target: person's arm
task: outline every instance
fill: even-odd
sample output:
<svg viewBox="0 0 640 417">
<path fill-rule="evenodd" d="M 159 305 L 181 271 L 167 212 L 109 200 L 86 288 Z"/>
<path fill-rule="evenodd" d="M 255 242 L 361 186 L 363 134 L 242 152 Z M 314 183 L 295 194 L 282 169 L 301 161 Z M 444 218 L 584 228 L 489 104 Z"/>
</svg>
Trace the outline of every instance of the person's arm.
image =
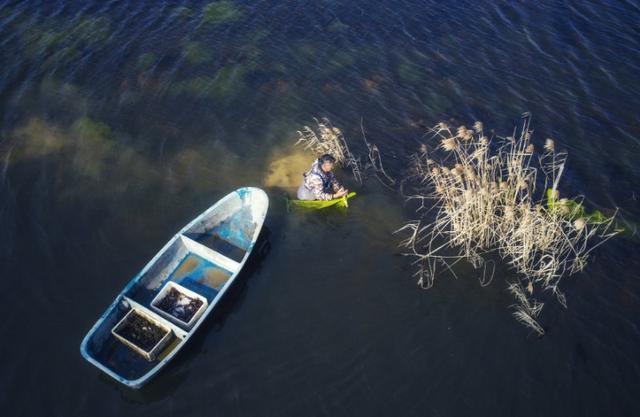
<svg viewBox="0 0 640 417">
<path fill-rule="evenodd" d="M 342 186 L 336 178 L 337 177 L 333 176 L 332 181 L 332 188 L 334 192 L 334 194 L 339 194 L 336 196 L 333 198 L 341 196 L 346 194 L 347 190 Z"/>
</svg>

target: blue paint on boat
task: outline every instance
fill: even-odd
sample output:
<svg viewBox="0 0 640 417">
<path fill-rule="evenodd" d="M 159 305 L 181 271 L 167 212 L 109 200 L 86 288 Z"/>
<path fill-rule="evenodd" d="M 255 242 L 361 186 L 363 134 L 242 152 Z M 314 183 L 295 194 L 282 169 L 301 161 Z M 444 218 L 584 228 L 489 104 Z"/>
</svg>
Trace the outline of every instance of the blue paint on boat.
<svg viewBox="0 0 640 417">
<path fill-rule="evenodd" d="M 102 315 L 82 341 L 80 350 L 83 357 L 91 363 L 119 382 L 133 388 L 140 388 L 162 369 L 186 343 L 218 303 L 246 262 L 260 233 L 268 208 L 268 198 L 265 192 L 257 188 L 245 187 L 229 194 L 212 206 L 177 233 L 129 283 Z M 168 344 L 155 359 L 149 361 L 114 337 L 110 330 L 133 308 L 140 309 L 171 329 L 173 333 Z M 206 298 L 209 304 L 205 312 L 190 329 L 185 329 L 154 313 L 150 306 L 152 300 L 168 281 L 173 281 Z M 239 262 L 218 249 L 214 242 L 224 242 L 223 248 L 234 248 L 234 252 L 244 253 Z M 203 243 L 193 239 L 192 236 L 199 236 Z"/>
</svg>

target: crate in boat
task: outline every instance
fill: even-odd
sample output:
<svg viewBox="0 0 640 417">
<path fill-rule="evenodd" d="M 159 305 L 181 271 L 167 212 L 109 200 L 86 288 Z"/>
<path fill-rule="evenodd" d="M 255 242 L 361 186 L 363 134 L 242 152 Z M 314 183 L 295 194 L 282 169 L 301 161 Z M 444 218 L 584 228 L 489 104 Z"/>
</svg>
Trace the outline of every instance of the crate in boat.
<svg viewBox="0 0 640 417">
<path fill-rule="evenodd" d="M 201 295 L 182 286 L 173 281 L 169 281 L 152 301 L 151 306 L 154 311 L 176 324 L 186 329 L 190 329 L 204 312 L 208 306 L 207 299 Z"/>
<path fill-rule="evenodd" d="M 148 314 L 141 310 L 133 307 L 112 329 L 111 332 L 116 338 L 149 361 L 153 361 L 161 350 L 171 338 L 172 332 L 170 328 L 156 320 Z"/>
</svg>

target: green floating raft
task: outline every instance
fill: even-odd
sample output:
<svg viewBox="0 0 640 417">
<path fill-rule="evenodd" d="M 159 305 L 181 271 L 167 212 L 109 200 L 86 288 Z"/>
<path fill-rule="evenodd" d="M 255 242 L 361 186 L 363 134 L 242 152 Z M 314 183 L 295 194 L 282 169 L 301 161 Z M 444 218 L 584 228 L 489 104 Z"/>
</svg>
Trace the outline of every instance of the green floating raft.
<svg viewBox="0 0 640 417">
<path fill-rule="evenodd" d="M 351 192 L 344 196 L 336 199 L 330 200 L 297 200 L 287 199 L 287 207 L 296 207 L 315 210 L 321 209 L 333 206 L 346 208 L 348 205 L 348 200 L 356 195 L 356 192 Z"/>
</svg>

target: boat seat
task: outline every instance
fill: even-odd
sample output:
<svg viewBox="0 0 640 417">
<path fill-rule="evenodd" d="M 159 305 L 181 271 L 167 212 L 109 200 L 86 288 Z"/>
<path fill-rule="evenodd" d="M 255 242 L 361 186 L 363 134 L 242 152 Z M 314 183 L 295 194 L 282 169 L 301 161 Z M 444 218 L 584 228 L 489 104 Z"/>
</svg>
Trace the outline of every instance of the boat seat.
<svg viewBox="0 0 640 417">
<path fill-rule="evenodd" d="M 228 271 L 233 274 L 239 271 L 241 267 L 239 263 L 212 249 L 193 240 L 183 234 L 181 237 L 183 243 L 190 251 L 220 267 Z"/>
<path fill-rule="evenodd" d="M 188 289 L 196 293 L 205 297 L 210 304 L 215 298 L 219 291 L 207 285 L 198 282 L 192 279 L 187 278 L 180 281 L 179 284 Z"/>
</svg>

